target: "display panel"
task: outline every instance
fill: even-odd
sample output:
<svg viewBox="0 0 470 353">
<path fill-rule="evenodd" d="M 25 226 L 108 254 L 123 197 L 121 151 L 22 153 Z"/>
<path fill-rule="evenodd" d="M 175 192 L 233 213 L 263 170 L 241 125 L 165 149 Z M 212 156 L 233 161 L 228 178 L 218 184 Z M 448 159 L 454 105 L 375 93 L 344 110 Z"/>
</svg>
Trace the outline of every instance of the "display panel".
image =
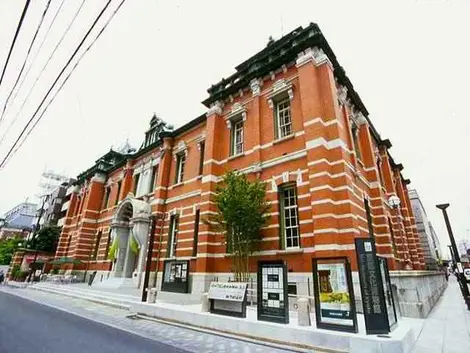
<svg viewBox="0 0 470 353">
<path fill-rule="evenodd" d="M 347 257 L 338 257 L 336 258 L 313 258 L 313 270 L 315 297 L 316 317 L 317 327 L 336 330 L 352 332 L 357 332 L 357 323 L 355 306 L 350 267 Z"/>
<path fill-rule="evenodd" d="M 287 268 L 285 263 L 281 261 L 262 261 L 258 263 L 258 275 L 257 279 L 258 289 L 257 293 L 258 297 L 258 320 L 271 321 L 281 323 L 288 323 L 289 321 L 288 307 L 287 278 Z"/>
<path fill-rule="evenodd" d="M 184 293 L 189 293 L 189 260 L 168 260 L 164 262 L 164 270 L 161 290 L 166 291 Z"/>
</svg>

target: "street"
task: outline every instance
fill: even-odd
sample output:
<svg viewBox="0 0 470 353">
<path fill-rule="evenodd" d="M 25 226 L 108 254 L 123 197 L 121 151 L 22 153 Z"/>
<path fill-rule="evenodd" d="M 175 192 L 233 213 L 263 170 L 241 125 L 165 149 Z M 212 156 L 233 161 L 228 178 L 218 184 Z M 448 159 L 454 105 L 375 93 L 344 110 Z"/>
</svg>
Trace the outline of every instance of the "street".
<svg viewBox="0 0 470 353">
<path fill-rule="evenodd" d="M 167 353 L 187 352 L 180 349 L 123 331 L 89 320 L 0 291 L 0 353 L 29 353 L 33 352 L 50 353 L 72 353 L 95 352 L 106 353 L 157 352 Z"/>
</svg>

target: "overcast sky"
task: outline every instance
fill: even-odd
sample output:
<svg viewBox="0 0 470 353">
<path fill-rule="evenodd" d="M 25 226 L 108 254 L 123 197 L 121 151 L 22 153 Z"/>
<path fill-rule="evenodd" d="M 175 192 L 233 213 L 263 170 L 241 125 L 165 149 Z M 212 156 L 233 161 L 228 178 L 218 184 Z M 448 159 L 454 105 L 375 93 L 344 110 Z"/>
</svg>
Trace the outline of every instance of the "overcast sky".
<svg viewBox="0 0 470 353">
<path fill-rule="evenodd" d="M 222 1 L 128 0 L 101 38 L 87 55 L 27 141 L 0 173 L 0 214 L 36 193 L 41 172 L 46 168 L 74 176 L 86 169 L 112 146 L 117 147 L 127 140 L 139 147 L 153 112 L 177 127 L 206 111 L 200 102 L 207 97 L 207 87 L 234 72 L 234 67 L 264 47 L 270 35 L 277 39 L 295 28 L 317 22 L 370 113 L 371 119 L 383 138 L 390 138 L 393 144 L 391 152 L 396 161 L 404 164 L 404 175 L 418 191 L 444 248 L 449 243 L 442 216 L 435 207 L 436 203 L 451 202 L 449 213 L 456 237 L 464 238 L 470 227 L 469 147 L 468 90 L 470 80 L 468 40 L 470 32 L 470 2 L 465 0 L 324 1 Z M 0 146 L 0 155 L 2 159 L 50 85 L 105 1 L 87 0 L 75 24 L 54 57 L 24 109 Z M 23 87 L 0 127 L 0 138 L 5 134 L 26 94 L 82 0 L 66 1 Z M 33 0 L 5 78 L 0 89 L 0 108 L 12 87 L 47 0 Z M 2 67 L 24 4 L 18 0 L 0 0 L 0 63 Z M 44 25 L 46 29 L 62 0 L 53 0 Z M 44 36 L 44 27 L 38 37 L 39 44 Z"/>
</svg>

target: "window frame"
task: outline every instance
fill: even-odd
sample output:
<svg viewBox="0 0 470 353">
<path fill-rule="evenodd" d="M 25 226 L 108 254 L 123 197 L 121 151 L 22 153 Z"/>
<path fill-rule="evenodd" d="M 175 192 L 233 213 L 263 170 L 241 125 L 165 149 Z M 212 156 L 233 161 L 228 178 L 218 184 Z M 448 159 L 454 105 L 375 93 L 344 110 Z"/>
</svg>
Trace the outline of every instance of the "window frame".
<svg viewBox="0 0 470 353">
<path fill-rule="evenodd" d="M 176 155 L 176 157 L 175 184 L 179 184 L 183 182 L 184 180 L 184 172 L 186 161 L 186 155 L 184 152 Z"/>
<path fill-rule="evenodd" d="M 230 135 L 230 155 L 232 156 L 236 156 L 242 154 L 244 151 L 244 121 L 242 117 L 241 116 L 237 119 L 235 119 L 230 122 L 231 126 Z M 241 132 L 240 133 L 241 137 L 241 141 L 237 142 L 237 131 Z M 238 146 L 240 146 L 240 151 L 236 151 Z M 238 131 L 238 127 L 240 127 L 240 128 Z"/>
<path fill-rule="evenodd" d="M 155 190 L 157 181 L 158 174 L 159 168 L 159 164 L 155 164 L 157 165 L 152 166 L 151 175 L 149 186 L 149 189 L 147 193 L 151 193 Z"/>
<path fill-rule="evenodd" d="M 134 175 L 133 182 L 134 182 L 133 189 L 134 196 L 138 197 L 137 196 L 138 188 L 140 180 L 141 173 L 137 173 Z"/>
<path fill-rule="evenodd" d="M 197 256 L 198 248 L 198 237 L 199 231 L 200 213 L 200 209 L 197 209 L 195 215 L 194 231 L 193 240 L 193 247 L 192 256 L 195 257 Z"/>
<path fill-rule="evenodd" d="M 205 146 L 205 141 L 203 141 L 199 143 L 200 156 L 199 165 L 199 171 L 198 175 L 202 175 L 203 173 L 204 162 Z"/>
<path fill-rule="evenodd" d="M 281 139 L 289 136 L 293 134 L 294 133 L 292 115 L 292 109 L 291 100 L 289 97 L 285 97 L 281 99 L 280 99 L 275 102 L 275 119 L 276 137 L 277 139 Z M 288 107 L 287 108 L 283 108 L 282 112 L 287 111 L 288 111 L 289 120 L 288 124 L 281 124 L 281 120 L 280 113 L 281 112 L 280 105 L 287 103 Z M 286 134 L 282 135 L 282 130 L 284 126 L 289 126 L 290 132 Z"/>
<path fill-rule="evenodd" d="M 97 259 L 99 248 L 99 247 L 101 240 L 103 232 L 102 229 L 101 231 L 100 229 L 96 235 L 96 237 L 93 252 L 93 258 L 92 256 L 93 261 L 96 261 Z"/>
<path fill-rule="evenodd" d="M 279 234 L 280 247 L 282 250 L 291 249 L 300 249 L 301 247 L 300 225 L 299 220 L 299 210 L 297 192 L 297 185 L 294 183 L 287 183 L 278 187 L 279 220 L 280 221 Z M 286 227 L 286 208 L 285 203 L 286 199 L 284 193 L 284 192 L 292 189 L 294 193 L 293 197 L 296 204 L 288 206 L 287 210 L 294 210 L 294 216 L 290 213 L 289 218 L 294 218 L 296 223 L 295 227 L 291 225 L 288 227 Z M 292 240 L 292 243 L 294 243 L 294 239 L 297 238 L 297 246 L 288 246 L 288 229 L 296 229 L 297 234 L 295 237 L 291 236 Z"/>
<path fill-rule="evenodd" d="M 356 122 L 352 121 L 351 126 L 351 130 L 352 142 L 353 146 L 352 146 L 356 156 L 357 161 L 362 161 L 362 153 L 360 143 L 360 136 L 359 138 L 360 129 Z"/>
<path fill-rule="evenodd" d="M 104 194 L 103 198 L 102 209 L 104 209 L 108 208 L 109 198 L 111 191 L 109 186 L 107 186 L 106 188 L 105 186 Z"/>
<path fill-rule="evenodd" d="M 122 180 L 119 180 L 117 183 L 117 190 L 115 202 L 115 206 L 119 203 L 120 199 L 120 193 L 122 185 Z"/>
<path fill-rule="evenodd" d="M 177 236 L 178 230 L 179 216 L 177 215 L 171 215 L 170 218 L 169 230 L 167 244 L 167 258 L 171 258 L 176 257 L 177 243 Z"/>
</svg>

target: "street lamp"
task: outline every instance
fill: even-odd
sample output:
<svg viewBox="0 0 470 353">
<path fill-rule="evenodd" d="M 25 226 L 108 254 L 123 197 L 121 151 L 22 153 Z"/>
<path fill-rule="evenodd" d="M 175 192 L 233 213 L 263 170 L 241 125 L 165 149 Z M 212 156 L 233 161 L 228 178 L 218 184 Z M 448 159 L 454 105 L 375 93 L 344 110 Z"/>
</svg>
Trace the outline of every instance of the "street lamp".
<svg viewBox="0 0 470 353">
<path fill-rule="evenodd" d="M 399 222 L 400 217 L 399 211 L 399 207 L 401 203 L 400 199 L 397 195 L 393 195 L 389 197 L 388 202 L 391 208 L 395 210 L 397 222 Z M 409 254 L 406 251 L 402 253 L 404 253 L 406 265 L 405 263 L 405 269 L 412 269 L 412 267 L 410 264 Z M 402 236 L 402 230 L 400 224 L 398 223 L 399 228 L 400 236 L 402 239 L 402 246 L 405 246 L 406 236 Z"/>
<path fill-rule="evenodd" d="M 453 252 L 453 259 L 457 268 L 457 276 L 463 297 L 467 305 L 467 309 L 470 310 L 470 294 L 467 286 L 465 277 L 463 272 L 460 271 L 461 267 L 460 257 L 458 251 L 455 241 L 449 218 L 446 209 L 451 205 L 449 203 L 445 204 L 439 204 L 435 206 L 442 210 L 447 229 L 451 243 Z"/>
</svg>

